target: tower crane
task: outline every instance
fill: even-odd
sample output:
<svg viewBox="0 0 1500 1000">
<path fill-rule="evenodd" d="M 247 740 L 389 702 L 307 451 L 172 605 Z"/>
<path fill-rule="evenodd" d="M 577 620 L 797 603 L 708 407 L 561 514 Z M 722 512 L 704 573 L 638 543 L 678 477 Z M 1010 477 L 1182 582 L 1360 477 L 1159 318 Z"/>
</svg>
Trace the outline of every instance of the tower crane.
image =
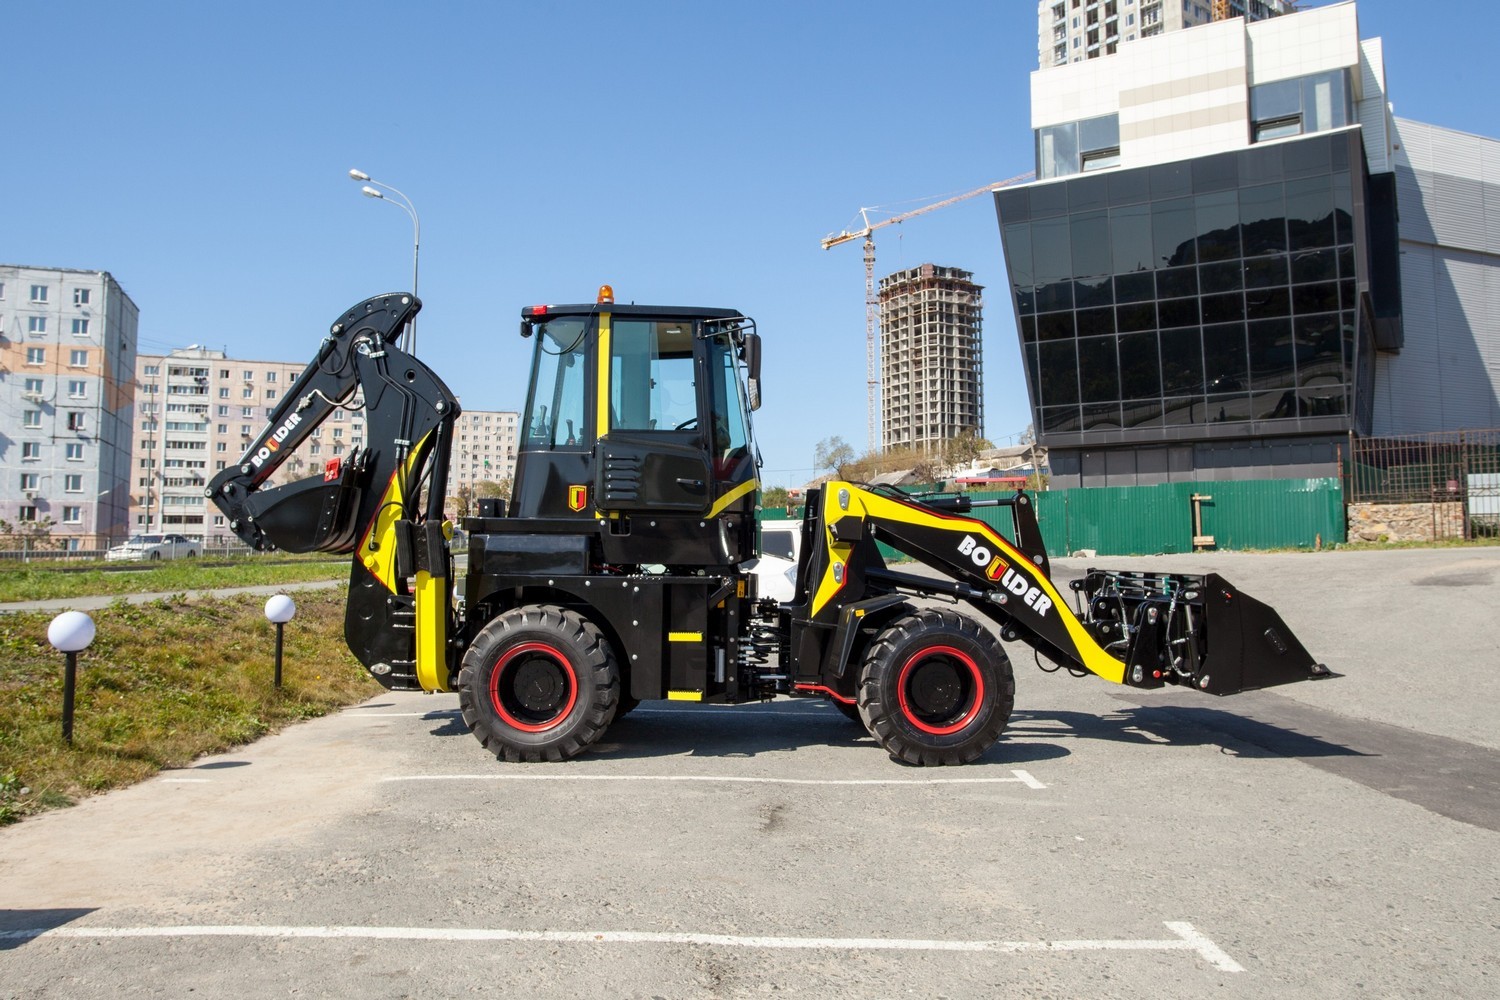
<svg viewBox="0 0 1500 1000">
<path fill-rule="evenodd" d="M 997 183 L 993 183 L 873 222 L 869 217 L 878 207 L 859 208 L 861 228 L 829 234 L 820 241 L 824 250 L 863 238 L 864 244 L 867 370 L 867 424 L 868 446 L 873 451 L 878 447 L 877 424 L 879 380 L 877 366 L 878 344 L 878 300 L 875 290 L 875 247 L 873 231 L 1007 186 L 1032 180 L 1034 173 L 1027 173 Z"/>
</svg>

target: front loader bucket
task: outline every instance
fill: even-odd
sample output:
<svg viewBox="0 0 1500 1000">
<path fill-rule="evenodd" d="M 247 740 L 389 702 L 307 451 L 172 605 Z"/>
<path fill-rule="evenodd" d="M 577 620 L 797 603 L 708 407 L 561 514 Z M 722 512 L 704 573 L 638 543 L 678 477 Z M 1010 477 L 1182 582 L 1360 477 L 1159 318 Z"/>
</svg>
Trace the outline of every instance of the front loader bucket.
<svg viewBox="0 0 1500 1000">
<path fill-rule="evenodd" d="M 1196 687 L 1211 694 L 1224 695 L 1326 676 L 1327 668 L 1316 662 L 1274 609 L 1236 589 L 1220 576 L 1210 573 L 1204 579 L 1204 607 L 1206 621 L 1203 669 L 1197 680 Z"/>
<path fill-rule="evenodd" d="M 1125 660 L 1125 683 L 1139 688 L 1178 684 L 1220 696 L 1330 675 L 1326 667 L 1316 662 L 1273 608 L 1243 593 L 1218 574 L 1194 575 L 1089 569 L 1072 587 L 1084 595 L 1083 623 L 1108 652 Z"/>
</svg>

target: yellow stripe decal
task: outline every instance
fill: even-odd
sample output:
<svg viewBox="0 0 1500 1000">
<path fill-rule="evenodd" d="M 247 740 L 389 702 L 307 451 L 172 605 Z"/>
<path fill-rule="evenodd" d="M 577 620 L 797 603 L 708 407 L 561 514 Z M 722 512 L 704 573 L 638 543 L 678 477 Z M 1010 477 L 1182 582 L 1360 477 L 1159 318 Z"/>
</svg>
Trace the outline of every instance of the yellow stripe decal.
<svg viewBox="0 0 1500 1000">
<path fill-rule="evenodd" d="M 435 578 L 426 571 L 419 571 L 415 578 L 416 675 L 421 688 L 426 692 L 448 691 L 446 657 L 447 627 L 443 589 L 450 582 L 444 578 Z"/>
<path fill-rule="evenodd" d="M 684 701 L 701 702 L 703 699 L 703 692 L 694 690 L 674 690 L 668 692 L 668 700 L 673 701 Z"/>
<path fill-rule="evenodd" d="M 735 487 L 719 498 L 707 514 L 709 518 L 714 518 L 731 504 L 749 493 L 759 488 L 759 483 L 757 479 L 752 479 Z"/>
<path fill-rule="evenodd" d="M 703 642 L 703 634 L 700 632 L 669 632 L 668 638 L 669 642 Z"/>
<path fill-rule="evenodd" d="M 609 430 L 609 405 L 611 362 L 612 314 L 607 312 L 599 313 L 599 330 L 597 346 L 596 378 L 597 382 L 596 417 L 596 440 L 605 436 Z"/>
</svg>

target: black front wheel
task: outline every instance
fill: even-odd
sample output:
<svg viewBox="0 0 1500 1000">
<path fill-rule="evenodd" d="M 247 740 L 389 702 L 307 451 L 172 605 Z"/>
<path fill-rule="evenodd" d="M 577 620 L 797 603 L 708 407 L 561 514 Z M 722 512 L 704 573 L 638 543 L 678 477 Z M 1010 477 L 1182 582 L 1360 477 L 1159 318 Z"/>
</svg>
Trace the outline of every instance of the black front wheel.
<svg viewBox="0 0 1500 1000">
<path fill-rule="evenodd" d="M 861 666 L 858 703 L 861 717 L 872 734 L 893 757 L 909 764 L 928 765 L 963 764 L 978 758 L 996 742 L 1007 723 L 1014 705 L 1014 681 L 1010 661 L 996 638 L 974 620 L 947 611 L 923 610 L 898 620 L 876 636 Z"/>
<path fill-rule="evenodd" d="M 489 622 L 466 651 L 457 682 L 463 719 L 483 745 L 501 759 L 531 762 L 572 758 L 598 740 L 615 716 L 620 694 L 620 672 L 611 648 L 598 628 L 573 611 L 549 604 L 512 609 Z"/>
</svg>

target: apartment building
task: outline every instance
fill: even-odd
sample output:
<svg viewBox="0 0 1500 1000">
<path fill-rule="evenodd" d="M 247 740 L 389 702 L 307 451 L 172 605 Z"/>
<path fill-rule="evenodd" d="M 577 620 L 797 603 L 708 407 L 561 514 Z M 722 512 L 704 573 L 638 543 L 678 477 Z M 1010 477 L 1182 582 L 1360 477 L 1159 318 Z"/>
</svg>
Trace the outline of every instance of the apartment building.
<svg viewBox="0 0 1500 1000">
<path fill-rule="evenodd" d="M 934 448 L 964 432 L 983 434 L 981 327 L 982 323 L 982 287 L 973 282 L 973 272 L 928 263 L 883 277 L 879 283 L 881 402 L 881 450 L 903 447 Z"/>
<path fill-rule="evenodd" d="M 130 527 L 133 532 L 173 531 L 215 546 L 235 541 L 223 515 L 204 495 L 207 483 L 231 462 L 238 462 L 305 367 L 305 362 L 254 361 L 231 358 L 223 351 L 194 345 L 164 354 L 141 354 L 136 359 L 136 400 L 131 463 Z M 283 463 L 267 483 L 274 485 L 313 474 L 330 458 L 339 457 L 365 444 L 365 418 L 357 402 L 335 410 Z"/>
<path fill-rule="evenodd" d="M 1288 0 L 1040 0 L 1038 7 L 1039 66 L 1045 68 L 1065 65 L 1114 54 L 1123 46 L 1140 39 L 1219 20 L 1238 18 L 1255 21 L 1291 12 L 1296 5 Z"/>
<path fill-rule="evenodd" d="M 133 376 L 139 309 L 110 273 L 99 271 L 0 264 L 0 517 L 11 525 L 13 536 L 48 534 L 53 544 L 70 549 L 96 549 L 126 532 Z"/>
<path fill-rule="evenodd" d="M 454 429 L 454 441 L 448 480 L 448 493 L 453 496 L 460 487 L 471 487 L 482 481 L 502 482 L 513 478 L 518 445 L 519 415 L 517 411 L 464 411 L 460 414 Z"/>
</svg>

